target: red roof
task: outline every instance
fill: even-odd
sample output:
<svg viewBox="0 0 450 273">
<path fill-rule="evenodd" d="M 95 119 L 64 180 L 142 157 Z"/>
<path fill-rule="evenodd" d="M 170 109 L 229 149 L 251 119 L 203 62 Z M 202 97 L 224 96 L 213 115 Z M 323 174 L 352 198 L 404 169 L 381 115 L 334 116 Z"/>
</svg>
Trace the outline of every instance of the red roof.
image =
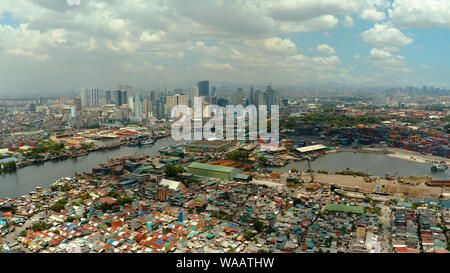
<svg viewBox="0 0 450 273">
<path fill-rule="evenodd" d="M 396 247 L 395 250 L 397 253 L 419 253 L 419 250 L 406 248 L 404 247 Z"/>
</svg>

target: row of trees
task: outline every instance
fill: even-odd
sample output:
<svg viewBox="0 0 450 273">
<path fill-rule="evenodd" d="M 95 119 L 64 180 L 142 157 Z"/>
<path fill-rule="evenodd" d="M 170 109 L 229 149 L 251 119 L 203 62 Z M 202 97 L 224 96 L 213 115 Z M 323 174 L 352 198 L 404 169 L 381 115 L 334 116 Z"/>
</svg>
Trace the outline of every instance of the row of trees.
<svg viewBox="0 0 450 273">
<path fill-rule="evenodd" d="M 236 150 L 231 152 L 230 152 L 226 154 L 226 158 L 230 160 L 237 161 L 244 161 L 248 160 L 250 153 L 246 151 Z"/>
<path fill-rule="evenodd" d="M 43 158 L 43 153 L 49 153 L 52 155 L 60 155 L 65 147 L 66 146 L 62 143 L 53 143 L 45 145 L 39 146 L 38 146 L 27 151 L 22 154 L 27 157 L 33 159 L 39 159 Z"/>
<path fill-rule="evenodd" d="M 0 172 L 4 171 L 6 172 L 11 171 L 15 171 L 17 170 L 17 166 L 16 162 L 12 161 L 4 163 L 3 164 L 3 168 L 0 169 Z"/>
</svg>

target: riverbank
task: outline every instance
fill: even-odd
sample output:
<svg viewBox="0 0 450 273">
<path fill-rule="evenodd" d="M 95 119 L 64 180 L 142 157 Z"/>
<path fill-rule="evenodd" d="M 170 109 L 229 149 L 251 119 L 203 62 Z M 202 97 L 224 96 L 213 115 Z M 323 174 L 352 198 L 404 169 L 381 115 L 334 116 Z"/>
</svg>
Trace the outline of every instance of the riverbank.
<svg viewBox="0 0 450 273">
<path fill-rule="evenodd" d="M 349 148 L 341 148 L 329 151 L 329 153 L 338 152 L 354 152 L 365 153 L 380 154 L 384 154 L 390 157 L 408 160 L 413 162 L 424 163 L 440 162 L 443 161 L 450 166 L 450 159 L 437 156 L 429 155 L 423 155 L 417 152 L 406 150 L 395 148 L 388 147 L 382 148 L 363 148 L 359 149 Z"/>
</svg>

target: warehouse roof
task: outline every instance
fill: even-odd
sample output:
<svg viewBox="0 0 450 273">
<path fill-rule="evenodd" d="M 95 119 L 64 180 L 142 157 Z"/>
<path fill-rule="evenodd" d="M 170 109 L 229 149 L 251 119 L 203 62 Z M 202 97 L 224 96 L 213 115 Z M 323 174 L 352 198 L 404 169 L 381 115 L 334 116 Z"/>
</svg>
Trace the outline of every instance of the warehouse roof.
<svg viewBox="0 0 450 273">
<path fill-rule="evenodd" d="M 189 168 L 204 169 L 212 171 L 222 172 L 229 173 L 235 170 L 237 168 L 231 167 L 227 167 L 218 165 L 214 165 L 199 163 L 192 163 L 187 167 Z"/>
<path fill-rule="evenodd" d="M 327 146 L 320 144 L 316 145 L 312 145 L 304 147 L 298 148 L 297 147 L 297 151 L 301 152 L 302 153 L 314 151 L 325 149 L 327 149 Z"/>
<path fill-rule="evenodd" d="M 148 170 L 151 170 L 155 168 L 151 165 L 146 165 L 148 166 L 143 166 L 139 167 L 132 172 L 136 174 L 141 174 Z"/>
<path fill-rule="evenodd" d="M 180 189 L 182 187 L 182 183 L 180 182 L 166 179 L 162 179 L 159 184 L 162 186 L 167 186 L 172 190 Z"/>
<path fill-rule="evenodd" d="M 364 208 L 360 206 L 349 206 L 342 204 L 327 204 L 325 208 L 325 210 L 338 211 L 344 212 L 348 212 L 362 214 L 364 213 Z"/>
</svg>

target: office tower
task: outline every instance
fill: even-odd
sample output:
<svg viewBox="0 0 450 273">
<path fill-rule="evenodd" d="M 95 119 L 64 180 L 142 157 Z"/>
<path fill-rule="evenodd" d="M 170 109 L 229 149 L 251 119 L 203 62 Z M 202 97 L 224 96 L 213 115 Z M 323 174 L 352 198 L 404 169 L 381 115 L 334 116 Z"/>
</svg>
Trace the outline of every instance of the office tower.
<svg viewBox="0 0 450 273">
<path fill-rule="evenodd" d="M 76 106 L 76 111 L 81 111 L 81 106 L 82 108 L 81 104 L 82 102 L 81 98 L 77 97 L 75 97 L 74 99 L 73 97 L 72 104 Z"/>
<path fill-rule="evenodd" d="M 69 97 L 67 96 L 60 96 L 60 104 L 63 105 L 68 105 L 69 103 Z"/>
<path fill-rule="evenodd" d="M 250 105 L 254 105 L 255 103 L 255 96 L 254 89 L 251 85 L 250 87 L 249 94 L 249 103 Z"/>
<path fill-rule="evenodd" d="M 82 88 L 80 89 L 81 93 L 81 106 L 83 107 L 87 107 L 89 105 L 89 101 L 88 92 L 87 88 Z"/>
<path fill-rule="evenodd" d="M 98 88 L 92 88 L 90 91 L 90 104 L 88 105 L 95 107 L 99 105 L 98 102 Z"/>
<path fill-rule="evenodd" d="M 237 103 L 238 105 L 242 105 L 243 103 L 243 90 L 242 88 L 238 88 L 237 91 Z"/>
<path fill-rule="evenodd" d="M 127 104 L 128 99 L 127 96 L 127 92 L 128 91 L 124 90 L 122 91 L 121 92 L 121 105 L 126 104 Z"/>
<path fill-rule="evenodd" d="M 112 91 L 108 90 L 106 92 L 106 102 L 107 104 L 111 104 L 112 102 L 112 97 L 111 92 Z"/>
<path fill-rule="evenodd" d="M 128 99 L 128 109 L 132 112 L 134 112 L 134 98 L 133 96 L 129 96 Z"/>
<path fill-rule="evenodd" d="M 29 110 L 32 112 L 36 112 L 36 104 L 32 103 L 29 105 Z"/>
<path fill-rule="evenodd" d="M 155 109 L 156 107 L 156 115 L 157 119 L 163 119 L 165 117 L 165 113 L 164 104 L 161 98 L 158 98 L 156 102 Z"/>
<path fill-rule="evenodd" d="M 155 91 L 151 91 L 150 96 L 151 101 L 155 101 Z"/>
<path fill-rule="evenodd" d="M 287 98 L 283 98 L 282 101 L 283 106 L 288 106 L 288 99 Z"/>
<path fill-rule="evenodd" d="M 115 90 L 114 93 L 114 103 L 117 105 L 115 106 L 120 106 L 122 105 L 121 92 L 120 90 Z"/>
<path fill-rule="evenodd" d="M 74 105 L 72 106 L 71 107 L 71 118 L 73 119 L 77 117 L 77 110 L 75 105 Z"/>
<path fill-rule="evenodd" d="M 173 96 L 166 96 L 166 99 L 165 108 L 167 112 L 167 116 L 170 117 L 170 113 L 173 107 L 177 105 L 188 105 L 189 101 L 189 97 L 186 95 L 181 95 L 177 94 Z"/>
<path fill-rule="evenodd" d="M 198 83 L 199 95 L 201 96 L 205 96 L 206 100 L 209 101 L 209 96 L 210 98 L 209 91 L 209 81 L 201 81 L 199 82 Z"/>
<path fill-rule="evenodd" d="M 189 106 L 191 106 L 192 107 L 194 102 L 194 98 L 199 96 L 199 88 L 197 87 L 193 87 L 190 92 L 189 102 Z"/>
<path fill-rule="evenodd" d="M 135 101 L 134 99 L 135 105 L 135 116 L 136 120 L 142 120 L 142 102 L 140 93 L 137 93 L 135 96 Z"/>
<path fill-rule="evenodd" d="M 260 90 L 256 90 L 256 102 L 257 106 L 264 105 L 265 105 L 265 99 L 264 92 L 263 94 Z"/>
<path fill-rule="evenodd" d="M 211 96 L 216 96 L 216 87 L 212 87 L 211 90 Z"/>
<path fill-rule="evenodd" d="M 216 105 L 217 103 L 217 97 L 215 96 L 211 96 L 210 100 L 210 104 Z"/>
<path fill-rule="evenodd" d="M 45 105 L 43 104 L 46 103 L 47 100 L 45 98 L 41 97 L 39 97 L 37 103 L 39 106 Z"/>
<path fill-rule="evenodd" d="M 142 112 L 145 118 L 147 118 L 149 113 L 149 109 L 151 109 L 150 105 L 149 104 L 150 100 L 148 98 L 144 98 L 143 101 Z"/>
</svg>

